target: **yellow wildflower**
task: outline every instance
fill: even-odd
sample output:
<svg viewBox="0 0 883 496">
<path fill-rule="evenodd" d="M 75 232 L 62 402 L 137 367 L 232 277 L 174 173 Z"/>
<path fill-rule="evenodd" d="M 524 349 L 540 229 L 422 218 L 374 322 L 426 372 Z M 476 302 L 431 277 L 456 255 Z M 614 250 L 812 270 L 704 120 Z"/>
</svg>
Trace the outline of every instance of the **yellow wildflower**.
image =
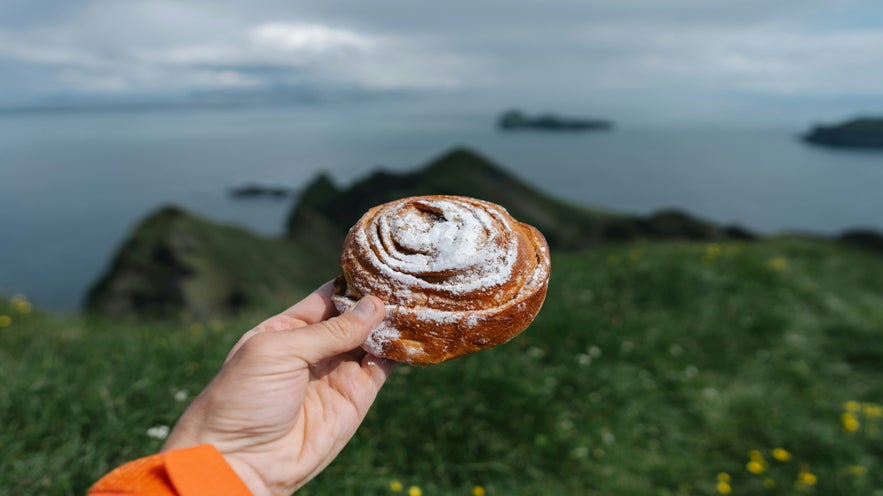
<svg viewBox="0 0 883 496">
<path fill-rule="evenodd" d="M 867 474 L 867 468 L 863 466 L 859 465 L 857 465 L 849 467 L 849 472 L 853 475 L 859 477 L 863 476 Z"/>
<path fill-rule="evenodd" d="M 408 496 L 422 496 L 422 490 L 417 486 L 410 486 L 408 490 Z"/>
<path fill-rule="evenodd" d="M 0 315 L 0 328 L 7 327 L 11 325 L 12 323 L 12 319 L 10 316 L 6 315 Z"/>
<path fill-rule="evenodd" d="M 859 402 L 855 401 L 848 401 L 843 404 L 843 409 L 846 411 L 851 413 L 855 413 L 861 410 L 861 405 Z"/>
<path fill-rule="evenodd" d="M 810 472 L 800 472 L 798 475 L 798 482 L 803 484 L 811 486 L 816 484 L 818 479 L 816 475 Z"/>
<path fill-rule="evenodd" d="M 883 408 L 879 405 L 874 404 L 870 403 L 863 404 L 863 412 L 867 418 L 874 418 L 883 416 Z"/>
<path fill-rule="evenodd" d="M 771 477 L 767 477 L 763 479 L 762 483 L 765 488 L 770 489 L 774 488 L 776 484 L 774 480 Z"/>
<path fill-rule="evenodd" d="M 722 250 L 720 245 L 716 243 L 712 243 L 707 246 L 704 254 L 701 261 L 705 264 L 711 264 L 722 254 Z"/>
<path fill-rule="evenodd" d="M 851 413 L 845 413 L 841 415 L 841 422 L 843 429 L 849 432 L 854 432 L 860 428 L 860 424 L 855 415 Z"/>
<path fill-rule="evenodd" d="M 15 310 L 21 314 L 27 314 L 31 312 L 32 306 L 24 297 L 20 296 L 14 296 L 10 301 L 10 303 Z"/>
<path fill-rule="evenodd" d="M 784 270 L 787 266 L 787 260 L 783 257 L 775 257 L 768 260 L 767 263 L 768 268 L 774 271 L 780 271 Z"/>
<path fill-rule="evenodd" d="M 791 458 L 791 453 L 787 450 L 781 447 L 777 447 L 772 451 L 772 455 L 775 460 L 782 462 L 788 462 Z"/>
<path fill-rule="evenodd" d="M 485 496 L 486 492 L 484 487 L 480 485 L 477 485 L 473 487 L 472 491 L 472 495 L 475 496 Z"/>
<path fill-rule="evenodd" d="M 725 472 L 721 472 L 717 474 L 717 478 L 718 482 L 730 482 L 731 478 L 729 474 Z"/>
<path fill-rule="evenodd" d="M 750 460 L 746 465 L 746 469 L 753 474 L 758 475 L 764 472 L 766 468 L 766 466 L 764 462 L 756 460 Z"/>
<path fill-rule="evenodd" d="M 389 489 L 394 492 L 400 492 L 403 490 L 403 486 L 401 482 L 397 480 L 392 480 L 389 484 Z"/>
<path fill-rule="evenodd" d="M 754 449 L 748 451 L 748 456 L 750 460 L 754 461 L 758 461 L 762 462 L 763 461 L 763 457 L 762 453 L 758 450 Z"/>
<path fill-rule="evenodd" d="M 618 264 L 620 260 L 618 256 L 614 255 L 609 255 L 606 260 L 608 264 L 612 265 L 616 265 Z"/>
<path fill-rule="evenodd" d="M 719 493 L 725 495 L 730 493 L 732 489 L 731 488 L 730 483 L 721 481 L 717 483 L 716 488 L 718 492 Z"/>
</svg>

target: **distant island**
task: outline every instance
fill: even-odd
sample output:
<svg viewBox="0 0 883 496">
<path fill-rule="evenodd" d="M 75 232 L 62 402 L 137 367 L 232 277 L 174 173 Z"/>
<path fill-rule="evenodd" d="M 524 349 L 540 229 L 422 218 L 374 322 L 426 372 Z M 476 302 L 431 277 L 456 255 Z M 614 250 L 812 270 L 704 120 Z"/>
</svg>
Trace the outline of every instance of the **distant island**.
<svg viewBox="0 0 883 496">
<path fill-rule="evenodd" d="M 536 116 L 529 116 L 518 110 L 510 110 L 503 113 L 498 120 L 498 126 L 505 131 L 528 129 L 551 131 L 578 131 L 609 130 L 613 129 L 613 123 L 607 120 L 563 117 L 552 114 L 543 114 Z"/>
<path fill-rule="evenodd" d="M 287 187 L 256 184 L 249 184 L 229 189 L 230 194 L 233 198 L 240 199 L 268 198 L 275 199 L 284 199 L 294 195 L 294 189 Z"/>
<path fill-rule="evenodd" d="M 810 143 L 835 147 L 866 148 L 883 148 L 883 118 L 864 117 L 851 120 L 844 123 L 833 125 L 818 125 L 802 137 L 805 141 Z"/>
</svg>

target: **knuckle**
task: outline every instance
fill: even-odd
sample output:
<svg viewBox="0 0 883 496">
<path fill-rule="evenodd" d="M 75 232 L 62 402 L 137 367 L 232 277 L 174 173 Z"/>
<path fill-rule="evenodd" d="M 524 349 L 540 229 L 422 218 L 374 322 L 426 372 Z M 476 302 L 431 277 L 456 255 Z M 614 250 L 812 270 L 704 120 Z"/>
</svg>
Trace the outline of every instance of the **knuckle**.
<svg viewBox="0 0 883 496">
<path fill-rule="evenodd" d="M 263 355 L 276 346 L 274 336 L 267 332 L 257 332 L 246 339 L 241 348 L 242 353 L 246 355 Z"/>
<path fill-rule="evenodd" d="M 348 342 L 352 333 L 351 325 L 348 319 L 343 316 L 324 321 L 319 324 L 323 329 L 328 339 L 340 343 Z"/>
</svg>

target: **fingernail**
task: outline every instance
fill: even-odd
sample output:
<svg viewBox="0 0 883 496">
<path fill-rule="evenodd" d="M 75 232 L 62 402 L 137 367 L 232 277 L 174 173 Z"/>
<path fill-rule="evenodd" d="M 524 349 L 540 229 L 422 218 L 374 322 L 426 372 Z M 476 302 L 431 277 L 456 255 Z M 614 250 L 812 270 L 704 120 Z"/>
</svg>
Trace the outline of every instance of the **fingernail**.
<svg viewBox="0 0 883 496">
<path fill-rule="evenodd" d="M 370 298 L 363 297 L 352 310 L 354 313 L 360 317 L 365 318 L 371 317 L 375 311 L 375 306 L 373 302 Z"/>
</svg>

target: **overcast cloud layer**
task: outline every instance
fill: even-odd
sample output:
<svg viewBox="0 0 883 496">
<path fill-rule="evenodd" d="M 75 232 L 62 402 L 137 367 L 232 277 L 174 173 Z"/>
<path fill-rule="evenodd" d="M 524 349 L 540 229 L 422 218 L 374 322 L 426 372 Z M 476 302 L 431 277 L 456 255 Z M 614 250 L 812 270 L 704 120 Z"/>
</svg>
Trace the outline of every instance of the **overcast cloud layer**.
<svg viewBox="0 0 883 496">
<path fill-rule="evenodd" d="M 5 0 L 0 7 L 0 104 L 8 106 L 42 104 L 74 99 L 180 98 L 195 94 L 259 94 L 269 91 L 349 92 L 364 98 L 398 93 L 494 106 L 522 103 L 526 106 L 644 116 L 648 119 L 708 120 L 714 116 L 738 119 L 829 118 L 861 112 L 883 113 L 883 5 L 877 0 L 724 0 L 514 1 L 510 0 L 425 2 L 407 0 L 231 1 Z"/>
</svg>

